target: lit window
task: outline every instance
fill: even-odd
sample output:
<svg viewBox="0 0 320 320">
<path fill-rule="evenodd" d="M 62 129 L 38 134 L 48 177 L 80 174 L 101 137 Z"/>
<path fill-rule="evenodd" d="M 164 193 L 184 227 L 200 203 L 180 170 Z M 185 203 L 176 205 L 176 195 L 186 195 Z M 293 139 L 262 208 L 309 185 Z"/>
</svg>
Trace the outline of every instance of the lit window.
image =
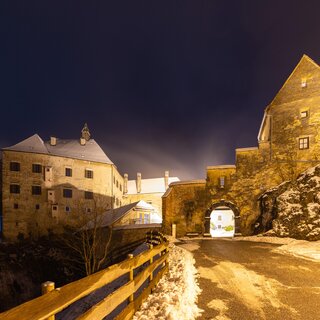
<svg viewBox="0 0 320 320">
<path fill-rule="evenodd" d="M 20 194 L 20 185 L 18 184 L 10 184 L 10 193 L 16 194 Z"/>
<path fill-rule="evenodd" d="M 307 87 L 307 79 L 303 78 L 302 80 L 301 78 L 301 87 L 303 88 Z"/>
<path fill-rule="evenodd" d="M 304 149 L 308 149 L 309 147 L 309 137 L 305 137 L 303 138 L 299 138 L 299 148 L 300 150 Z"/>
<path fill-rule="evenodd" d="M 72 177 L 72 169 L 70 168 L 65 168 L 65 176 Z"/>
<path fill-rule="evenodd" d="M 42 171 L 42 165 L 40 164 L 32 164 L 32 172 L 35 173 L 41 173 Z"/>
<path fill-rule="evenodd" d="M 85 171 L 85 178 L 93 179 L 93 170 L 87 169 Z"/>
<path fill-rule="evenodd" d="M 66 198 L 72 198 L 72 189 L 63 189 L 63 197 Z"/>
<path fill-rule="evenodd" d="M 85 199 L 93 199 L 93 192 L 89 191 L 85 191 L 84 193 L 85 197 Z"/>
<path fill-rule="evenodd" d="M 41 186 L 32 186 L 32 195 L 41 195 Z"/>
<path fill-rule="evenodd" d="M 10 162 L 10 171 L 20 171 L 20 163 L 18 162 Z"/>
<path fill-rule="evenodd" d="M 225 186 L 225 177 L 223 176 L 219 178 L 219 182 L 220 188 L 224 188 Z"/>
<path fill-rule="evenodd" d="M 309 115 L 309 113 L 306 109 L 305 111 L 301 111 L 300 113 L 300 117 L 303 118 L 307 118 Z"/>
</svg>

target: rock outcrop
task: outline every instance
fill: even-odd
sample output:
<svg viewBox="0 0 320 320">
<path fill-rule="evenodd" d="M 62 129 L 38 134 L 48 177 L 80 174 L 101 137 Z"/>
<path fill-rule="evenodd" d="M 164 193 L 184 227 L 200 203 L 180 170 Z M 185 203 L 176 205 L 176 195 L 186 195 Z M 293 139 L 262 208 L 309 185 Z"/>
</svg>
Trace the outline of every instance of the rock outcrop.
<svg viewBox="0 0 320 320">
<path fill-rule="evenodd" d="M 295 181 L 287 181 L 274 188 L 266 191 L 260 198 L 260 202 L 261 214 L 255 225 L 255 233 L 268 232 L 280 237 L 292 237 L 297 239 L 314 240 L 320 240 L 320 164 L 318 166 L 311 168 L 299 175 Z"/>
</svg>

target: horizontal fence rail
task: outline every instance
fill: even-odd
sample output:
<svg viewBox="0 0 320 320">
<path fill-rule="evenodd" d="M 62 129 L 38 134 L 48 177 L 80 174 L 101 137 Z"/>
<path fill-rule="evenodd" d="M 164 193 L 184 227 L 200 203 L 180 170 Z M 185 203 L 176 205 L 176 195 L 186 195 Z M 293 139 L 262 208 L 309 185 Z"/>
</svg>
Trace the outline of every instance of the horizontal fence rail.
<svg viewBox="0 0 320 320">
<path fill-rule="evenodd" d="M 56 289 L 7 311 L 0 314 L 0 320 L 45 320 L 61 311 L 73 303 L 124 275 L 128 273 L 128 282 L 123 285 L 96 304 L 78 318 L 78 320 L 93 319 L 102 319 L 108 315 L 118 306 L 125 301 L 129 300 L 128 304 L 115 319 L 130 319 L 146 297 L 168 269 L 168 260 L 169 248 L 168 241 L 153 247 L 151 244 L 149 250 L 145 251 L 134 257 L 130 256 L 128 259 L 116 264 L 96 273 Z M 150 279 L 148 286 L 144 288 L 141 294 L 134 298 L 135 294 L 148 278 Z M 147 262 L 150 264 L 134 276 L 134 269 L 140 267 Z M 158 273 L 154 276 L 155 270 L 160 269 Z"/>
</svg>

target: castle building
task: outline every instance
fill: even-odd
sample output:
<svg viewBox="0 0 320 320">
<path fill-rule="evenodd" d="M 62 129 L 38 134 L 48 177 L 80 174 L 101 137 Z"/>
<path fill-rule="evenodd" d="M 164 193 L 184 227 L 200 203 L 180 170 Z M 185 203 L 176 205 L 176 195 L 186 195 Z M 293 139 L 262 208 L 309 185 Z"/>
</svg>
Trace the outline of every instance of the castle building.
<svg viewBox="0 0 320 320">
<path fill-rule="evenodd" d="M 205 180 L 183 181 L 171 183 L 163 198 L 163 223 L 165 231 L 170 233 L 172 224 L 176 224 L 178 237 L 191 232 L 210 235 L 215 237 L 224 236 L 234 236 L 234 234 L 251 234 L 260 212 L 260 197 L 266 190 L 276 186 L 284 181 L 293 179 L 304 170 L 320 163 L 320 67 L 305 54 L 270 104 L 266 107 L 258 135 L 257 147 L 241 148 L 235 150 L 235 156 L 236 160 L 234 165 L 223 165 L 207 167 Z"/>
<path fill-rule="evenodd" d="M 176 182 L 181 180 L 177 177 L 169 177 L 169 171 L 165 171 L 165 173 L 163 177 L 156 178 L 142 179 L 141 173 L 137 173 L 137 177 L 136 180 L 128 180 L 128 175 L 124 173 L 124 196 L 123 194 L 124 203 L 128 204 L 136 202 L 142 200 L 149 204 L 153 206 L 155 210 L 155 215 L 159 217 L 159 223 L 163 222 L 162 221 L 162 197 L 168 188 L 170 183 Z"/>
<path fill-rule="evenodd" d="M 52 137 L 46 143 L 36 134 L 12 146 L 2 149 L 2 213 L 3 235 L 8 239 L 15 239 L 19 236 L 24 237 L 46 234 L 50 230 L 55 230 L 62 225 L 76 222 L 81 214 L 89 213 L 96 210 L 103 211 L 122 206 L 123 184 L 123 178 L 118 171 L 115 165 L 104 152 L 95 140 L 91 138 L 87 124 L 81 131 L 81 137 L 76 140 L 69 140 Z"/>
</svg>

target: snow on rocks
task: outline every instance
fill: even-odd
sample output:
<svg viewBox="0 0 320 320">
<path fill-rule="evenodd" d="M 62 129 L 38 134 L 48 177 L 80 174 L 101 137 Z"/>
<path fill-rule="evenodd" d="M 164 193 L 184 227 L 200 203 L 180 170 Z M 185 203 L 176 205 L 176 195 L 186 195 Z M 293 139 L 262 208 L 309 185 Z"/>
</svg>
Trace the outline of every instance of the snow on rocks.
<svg viewBox="0 0 320 320">
<path fill-rule="evenodd" d="M 316 241 L 320 239 L 320 165 L 304 171 L 296 180 L 282 183 L 277 187 L 266 191 L 260 198 L 260 206 L 262 212 L 255 225 L 255 233 L 260 233 L 268 231 L 272 228 L 276 236 Z"/>
<path fill-rule="evenodd" d="M 171 249 L 169 255 L 169 270 L 161 279 L 151 295 L 144 302 L 139 310 L 135 314 L 133 318 L 135 320 L 149 320 L 153 319 L 162 320 L 174 320 L 178 319 L 185 320 L 192 320 L 199 316 L 202 310 L 197 307 L 197 298 L 201 291 L 198 285 L 197 278 L 197 271 L 194 265 L 195 261 L 191 253 L 182 248 L 178 247 L 171 243 Z"/>
</svg>

